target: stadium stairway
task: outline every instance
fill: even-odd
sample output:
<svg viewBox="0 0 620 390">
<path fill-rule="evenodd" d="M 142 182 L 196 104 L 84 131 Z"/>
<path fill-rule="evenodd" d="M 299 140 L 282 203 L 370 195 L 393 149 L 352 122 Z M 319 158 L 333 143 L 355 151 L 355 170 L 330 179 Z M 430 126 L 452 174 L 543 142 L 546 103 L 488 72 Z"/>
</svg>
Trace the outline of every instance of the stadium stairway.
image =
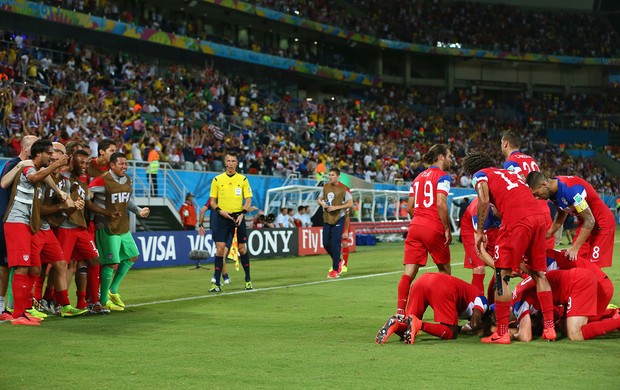
<svg viewBox="0 0 620 390">
<path fill-rule="evenodd" d="M 136 218 L 135 231 L 164 231 L 183 230 L 183 227 L 179 219 L 177 211 L 167 203 L 171 203 L 167 199 L 161 198 L 161 205 L 153 204 L 158 202 L 153 202 L 152 198 L 150 204 L 141 204 L 137 198 L 136 203 L 141 207 L 149 207 L 150 211 L 149 217 L 145 219 L 140 218 Z"/>
<path fill-rule="evenodd" d="M 133 161 L 129 161 L 128 174 L 133 178 L 132 182 L 134 198 L 135 203 L 141 207 L 149 207 L 150 211 L 149 217 L 145 219 L 137 218 L 130 212 L 130 229 L 133 231 L 164 231 L 183 230 L 181 219 L 177 211 L 183 202 L 188 191 L 184 184 L 175 172 L 167 163 L 160 163 L 160 167 L 158 175 L 158 197 L 150 196 L 149 186 L 146 176 L 145 168 L 148 163 Z"/>
</svg>

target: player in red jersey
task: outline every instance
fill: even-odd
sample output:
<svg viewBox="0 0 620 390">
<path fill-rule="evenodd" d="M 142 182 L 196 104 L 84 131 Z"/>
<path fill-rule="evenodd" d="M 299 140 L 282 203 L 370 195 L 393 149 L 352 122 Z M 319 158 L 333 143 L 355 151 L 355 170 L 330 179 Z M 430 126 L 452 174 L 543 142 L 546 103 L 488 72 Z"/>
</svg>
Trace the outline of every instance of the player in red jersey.
<svg viewBox="0 0 620 390">
<path fill-rule="evenodd" d="M 460 223 L 460 227 L 461 237 L 465 253 L 464 266 L 466 268 L 472 269 L 472 280 L 471 284 L 478 288 L 481 295 L 484 295 L 485 264 L 478 256 L 475 244 L 475 233 L 478 223 L 477 214 L 478 201 L 476 197 L 468 206 L 463 214 Z M 501 222 L 497 214 L 497 210 L 491 210 L 484 224 L 484 231 L 487 237 L 486 248 L 491 251 L 494 247 Z"/>
<path fill-rule="evenodd" d="M 376 335 L 376 344 L 383 344 L 392 333 L 401 334 L 407 344 L 413 344 L 416 336 L 422 331 L 445 340 L 456 339 L 460 331 L 458 323 L 459 319 L 470 319 L 471 330 L 478 330 L 482 324 L 482 318 L 488 307 L 487 301 L 484 295 L 479 294 L 478 289 L 472 285 L 456 277 L 442 273 L 424 273 L 411 286 L 406 312 L 407 318 L 400 323 L 395 315 L 391 317 Z M 435 322 L 422 321 L 423 314 L 429 306 L 433 309 Z"/>
<path fill-rule="evenodd" d="M 410 187 L 408 203 L 408 210 L 412 217 L 404 247 L 404 263 L 405 269 L 398 286 L 397 315 L 402 319 L 404 314 L 411 283 L 415 278 L 420 266 L 426 266 L 429 252 L 439 271 L 447 274 L 451 273 L 449 248 L 452 238 L 449 224 L 447 199 L 450 189 L 451 177 L 446 171 L 451 167 L 452 153 L 445 144 L 437 144 L 432 146 L 424 157 L 424 162 L 432 166 L 417 176 Z"/>
<path fill-rule="evenodd" d="M 612 331 L 620 329 L 620 318 L 589 322 L 589 318 L 593 318 L 596 313 L 596 294 L 597 286 L 595 274 L 584 268 L 574 268 L 569 270 L 547 271 L 547 277 L 553 289 L 553 302 L 557 305 L 562 305 L 566 324 L 566 336 L 571 341 L 592 339 Z M 535 294 L 535 286 L 532 278 L 526 278 L 516 287 L 512 301 L 513 312 L 519 323 L 518 333 L 514 336 L 517 340 L 529 342 L 532 338 L 532 322 L 531 315 L 538 313 L 540 305 Z"/>
<path fill-rule="evenodd" d="M 600 267 L 608 267 L 612 265 L 615 232 L 616 226 L 615 219 L 610 209 L 601 199 L 591 185 L 581 178 L 574 176 L 560 176 L 550 179 L 540 172 L 534 172 L 528 175 L 527 182 L 534 196 L 539 199 L 548 199 L 552 201 L 558 210 L 552 226 L 547 232 L 547 236 L 554 236 L 555 232 L 561 227 L 568 213 L 575 215 L 580 222 L 571 247 L 567 252 L 568 259 L 573 260 L 579 257 L 584 257 Z"/>
<path fill-rule="evenodd" d="M 597 298 L 596 315 L 589 319 L 593 321 L 609 317 L 618 309 L 606 309 L 613 296 L 614 288 L 611 280 L 598 266 L 586 259 L 580 258 L 574 261 L 570 261 L 566 255 L 566 250 L 548 250 L 546 251 L 547 257 L 547 267 L 549 271 L 558 269 L 567 270 L 574 268 L 581 268 L 590 270 L 595 275 L 597 282 Z"/>
<path fill-rule="evenodd" d="M 502 133 L 501 144 L 501 151 L 506 160 L 503 165 L 504 169 L 515 172 L 520 175 L 524 182 L 530 172 L 539 172 L 540 169 L 534 158 L 521 152 L 519 149 L 521 146 L 521 140 L 519 135 L 513 130 L 507 130 Z M 552 226 L 551 214 L 546 200 L 540 200 L 538 203 L 540 209 L 545 215 L 545 223 L 548 229 Z M 547 249 L 553 249 L 555 245 L 555 236 L 547 237 L 546 244 Z"/>
<path fill-rule="evenodd" d="M 526 267 L 536 282 L 537 291 L 542 307 L 545 329 L 542 337 L 551 341 L 555 340 L 555 332 L 553 324 L 553 309 L 551 288 L 544 274 L 546 270 L 545 239 L 545 218 L 527 186 L 516 173 L 503 169 L 493 168 L 495 162 L 485 152 L 475 152 L 467 155 L 463 160 L 463 167 L 466 173 L 472 174 L 472 183 L 478 194 L 478 208 L 477 213 L 478 221 L 486 221 L 492 202 L 497 209 L 502 220 L 493 254 L 497 287 L 495 294 L 497 332 L 481 340 L 486 343 L 496 343 L 507 344 L 511 342 L 508 332 L 508 325 L 510 310 L 510 288 L 509 281 L 513 271 L 519 269 L 523 256 L 526 255 Z M 478 224 L 475 236 L 476 248 L 487 241 L 482 224 Z"/>
</svg>

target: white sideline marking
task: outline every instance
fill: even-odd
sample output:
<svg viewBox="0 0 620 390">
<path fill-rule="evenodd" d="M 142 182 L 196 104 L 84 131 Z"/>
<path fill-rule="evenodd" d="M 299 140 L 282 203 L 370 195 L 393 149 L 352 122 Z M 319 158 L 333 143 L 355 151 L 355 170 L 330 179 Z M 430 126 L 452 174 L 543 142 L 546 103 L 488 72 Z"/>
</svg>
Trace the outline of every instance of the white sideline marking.
<svg viewBox="0 0 620 390">
<path fill-rule="evenodd" d="M 156 301 L 126 305 L 126 308 L 147 306 L 152 305 L 170 303 L 174 303 L 186 301 L 211 298 L 257 292 L 277 290 L 281 289 L 298 287 L 302 287 L 327 283 L 348 281 L 349 280 L 355 280 L 396 274 L 404 272 L 402 270 L 401 271 L 397 271 L 374 274 L 349 277 L 340 279 L 331 279 L 312 282 L 301 283 L 295 284 L 253 289 L 254 290 L 245 290 L 228 292 L 214 293 L 197 296 Z M 430 268 L 434 268 L 434 265 L 432 266 L 421 267 L 420 270 L 426 270 Z M 450 265 L 463 265 L 463 263 L 456 263 Z"/>
</svg>

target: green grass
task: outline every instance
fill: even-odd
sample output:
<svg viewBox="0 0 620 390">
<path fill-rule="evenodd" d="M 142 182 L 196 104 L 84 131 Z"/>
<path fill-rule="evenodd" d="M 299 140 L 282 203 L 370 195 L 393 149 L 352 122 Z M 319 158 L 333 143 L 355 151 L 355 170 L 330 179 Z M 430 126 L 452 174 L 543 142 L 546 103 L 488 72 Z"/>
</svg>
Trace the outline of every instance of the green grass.
<svg viewBox="0 0 620 390">
<path fill-rule="evenodd" d="M 326 256 L 253 261 L 253 280 L 255 291 L 243 292 L 243 272 L 230 272 L 233 283 L 220 294 L 208 294 L 212 269 L 192 271 L 185 267 L 130 271 L 120 291 L 129 307 L 125 312 L 69 319 L 51 318 L 37 328 L 17 327 L 0 323 L 0 387 L 9 389 L 28 388 L 192 388 L 350 388 L 354 389 L 411 387 L 440 389 L 469 388 L 583 388 L 591 384 L 601 389 L 618 387 L 618 368 L 620 364 L 620 333 L 584 342 L 569 342 L 566 338 L 550 344 L 539 340 L 507 346 L 481 344 L 477 336 L 462 336 L 456 341 L 443 341 L 422 333 L 413 346 L 403 345 L 395 336 L 382 346 L 374 345 L 374 335 L 395 309 L 396 288 L 402 269 L 402 243 L 381 243 L 373 247 L 358 247 L 359 251 L 351 256 L 349 273 L 334 281 L 325 279 L 329 263 Z M 463 248 L 458 243 L 451 246 L 454 275 L 470 281 L 471 273 L 462 268 Z M 614 267 L 606 270 L 616 286 L 620 286 L 620 244 L 616 243 Z M 620 293 L 616 292 L 614 303 L 620 303 Z M 430 309 L 424 317 L 432 320 Z"/>
</svg>

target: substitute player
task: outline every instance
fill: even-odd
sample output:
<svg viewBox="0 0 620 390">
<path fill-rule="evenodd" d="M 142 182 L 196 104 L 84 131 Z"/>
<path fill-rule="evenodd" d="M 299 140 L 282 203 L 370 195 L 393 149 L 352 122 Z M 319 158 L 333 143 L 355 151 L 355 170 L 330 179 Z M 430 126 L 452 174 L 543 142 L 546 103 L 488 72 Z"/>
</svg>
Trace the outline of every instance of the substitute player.
<svg viewBox="0 0 620 390">
<path fill-rule="evenodd" d="M 113 140 L 106 138 L 98 142 L 97 149 L 97 158 L 89 159 L 85 174 L 83 178 L 88 185 L 96 178 L 102 175 L 110 170 L 110 158 L 117 150 L 117 146 Z M 81 269 L 77 274 L 76 285 L 91 284 L 96 282 L 96 286 L 86 286 L 87 295 L 86 300 L 92 303 L 96 303 L 101 298 L 97 296 L 93 297 L 89 295 L 88 291 L 96 291 L 100 289 L 100 278 L 101 268 L 99 264 L 96 265 L 87 265 L 86 275 Z M 95 227 L 89 214 L 87 213 L 89 221 L 89 225 L 88 229 L 95 240 Z"/>
<path fill-rule="evenodd" d="M 590 184 L 578 176 L 559 176 L 550 179 L 540 172 L 534 172 L 527 176 L 527 182 L 534 196 L 539 199 L 551 200 L 558 210 L 552 226 L 547 232 L 547 236 L 554 236 L 556 231 L 562 226 L 565 219 L 569 213 L 575 215 L 581 223 L 576 232 L 572 246 L 568 249 L 567 255 L 571 261 L 581 257 L 586 258 L 600 267 L 608 267 L 612 265 L 615 232 L 616 226 L 615 219 L 609 207 L 604 203 Z"/>
<path fill-rule="evenodd" d="M 90 200 L 88 186 L 83 179 L 89 159 L 89 154 L 84 150 L 76 150 L 73 154 L 71 160 L 71 169 L 64 177 L 65 185 L 71 198 L 75 201 L 82 200 L 85 204 L 85 208 L 71 213 L 62 222 L 56 231 L 58 239 L 66 256 L 77 262 L 77 266 L 81 273 L 86 274 L 86 266 L 99 266 L 99 254 L 92 235 L 88 230 L 88 222 L 86 218 L 85 209 L 104 215 L 111 219 L 120 218 L 120 212 L 115 213 L 100 207 Z M 99 277 L 91 273 L 91 280 L 86 284 L 82 283 L 77 286 L 78 307 L 86 304 L 85 296 L 94 297 L 95 301 L 90 303 L 87 307 L 91 314 L 105 314 L 110 312 L 99 301 Z M 87 284 L 90 291 L 86 293 Z"/>
<path fill-rule="evenodd" d="M 126 175 L 127 167 L 127 161 L 124 153 L 116 152 L 110 156 L 110 171 L 96 178 L 89 184 L 89 188 L 94 195 L 95 203 L 100 207 L 112 213 L 120 213 L 119 218 L 110 218 L 106 215 L 96 214 L 95 219 L 97 245 L 100 256 L 101 269 L 100 280 L 100 302 L 102 306 L 111 311 L 123 311 L 125 306 L 118 291 L 122 281 L 140 254 L 129 229 L 129 217 L 127 212 L 130 211 L 142 218 L 147 218 L 150 213 L 150 208 L 141 208 L 134 203 L 132 193 L 131 179 Z M 118 265 L 115 273 L 114 265 Z"/>
<path fill-rule="evenodd" d="M 16 267 L 13 282 L 14 310 L 12 316 L 12 324 L 38 326 L 39 322 L 25 315 L 26 309 L 31 306 L 31 293 L 33 289 L 35 280 L 41 269 L 41 257 L 52 263 L 63 264 L 66 271 L 66 264 L 61 248 L 48 226 L 41 217 L 41 204 L 44 193 L 41 183 L 52 172 L 67 162 L 65 157 L 52 164 L 48 164 L 53 152 L 52 143 L 47 140 L 38 140 L 31 145 L 31 155 L 33 166 L 25 167 L 14 181 L 11 199 L 5 219 L 5 236 L 8 247 L 9 267 Z M 65 274 L 61 274 L 57 279 L 56 292 L 56 300 L 62 307 L 62 316 L 72 316 L 84 313 L 70 306 L 67 293 Z M 66 200 L 61 207 L 68 208 L 72 206 L 72 201 Z M 61 266 L 56 271 L 62 271 Z"/>
</svg>

